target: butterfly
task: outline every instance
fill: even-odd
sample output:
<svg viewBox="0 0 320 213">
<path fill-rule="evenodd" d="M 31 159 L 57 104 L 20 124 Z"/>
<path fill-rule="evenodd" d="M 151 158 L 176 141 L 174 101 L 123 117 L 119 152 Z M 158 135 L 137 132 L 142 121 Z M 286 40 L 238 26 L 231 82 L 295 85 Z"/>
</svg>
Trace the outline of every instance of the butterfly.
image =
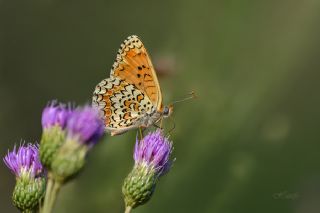
<svg viewBox="0 0 320 213">
<path fill-rule="evenodd" d="M 121 45 L 114 63 L 111 69 L 110 77 L 103 80 L 95 87 L 92 100 L 92 105 L 98 108 L 103 116 L 106 131 L 111 133 L 111 135 L 118 135 L 126 132 L 132 129 L 139 128 L 146 128 L 158 122 L 164 117 L 170 116 L 173 110 L 173 105 L 163 106 L 162 101 L 162 94 L 155 70 L 147 51 L 142 42 L 135 34 L 127 38 Z"/>
</svg>

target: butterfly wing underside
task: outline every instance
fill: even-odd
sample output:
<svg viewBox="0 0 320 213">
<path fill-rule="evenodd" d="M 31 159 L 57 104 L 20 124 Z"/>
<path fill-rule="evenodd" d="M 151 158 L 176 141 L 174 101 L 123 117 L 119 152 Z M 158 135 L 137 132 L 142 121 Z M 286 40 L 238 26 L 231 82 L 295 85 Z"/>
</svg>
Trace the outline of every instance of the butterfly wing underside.
<svg viewBox="0 0 320 213">
<path fill-rule="evenodd" d="M 134 35 L 128 37 L 121 45 L 111 71 L 111 75 L 116 76 L 132 84 L 148 96 L 154 106 L 156 106 L 157 110 L 160 110 L 162 102 L 162 96 L 159 83 L 156 74 L 149 56 L 147 51 L 140 39 Z"/>
<path fill-rule="evenodd" d="M 93 97 L 93 105 L 97 106 L 103 113 L 106 129 L 111 132 L 111 135 L 119 134 L 138 127 L 141 125 L 141 120 L 146 113 L 150 113 L 157 110 L 159 111 L 162 106 L 162 98 L 160 88 L 157 77 L 147 52 L 139 38 L 136 36 L 131 36 L 122 43 L 112 68 L 110 78 L 105 79 L 96 86 Z"/>
</svg>

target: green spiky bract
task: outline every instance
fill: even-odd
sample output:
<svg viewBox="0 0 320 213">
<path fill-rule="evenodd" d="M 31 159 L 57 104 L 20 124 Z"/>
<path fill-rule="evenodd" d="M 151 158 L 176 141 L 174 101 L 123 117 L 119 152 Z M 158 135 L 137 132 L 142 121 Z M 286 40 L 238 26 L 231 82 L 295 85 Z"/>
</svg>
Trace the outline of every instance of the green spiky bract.
<svg viewBox="0 0 320 213">
<path fill-rule="evenodd" d="M 135 165 L 133 169 L 126 178 L 123 185 L 122 190 L 124 197 L 126 207 L 130 207 L 134 208 L 140 205 L 142 205 L 146 203 L 151 197 L 154 191 L 156 184 L 157 180 L 157 176 L 156 173 L 152 167 L 146 165 L 138 164 L 139 165 Z"/>
<path fill-rule="evenodd" d="M 66 142 L 61 146 L 52 162 L 51 167 L 51 171 L 55 180 L 61 183 L 62 183 L 68 180 L 72 177 L 76 175 L 83 167 L 85 163 L 85 157 L 88 150 L 87 146 L 79 142 L 77 139 L 73 138 L 68 138 Z"/>
<path fill-rule="evenodd" d="M 56 125 L 49 128 L 45 128 L 43 132 L 40 144 L 40 148 L 39 150 L 41 163 L 49 170 L 51 169 L 51 165 L 54 158 L 58 150 L 62 145 L 65 141 L 66 134 L 64 130 L 58 125 Z"/>
<path fill-rule="evenodd" d="M 13 203 L 15 206 L 23 212 L 33 212 L 38 205 L 40 201 L 43 197 L 45 193 L 46 185 L 46 178 L 44 177 L 30 178 L 30 175 L 26 174 L 27 175 L 22 175 L 21 177 L 17 178 L 16 184 L 14 189 L 12 197 Z"/>
</svg>

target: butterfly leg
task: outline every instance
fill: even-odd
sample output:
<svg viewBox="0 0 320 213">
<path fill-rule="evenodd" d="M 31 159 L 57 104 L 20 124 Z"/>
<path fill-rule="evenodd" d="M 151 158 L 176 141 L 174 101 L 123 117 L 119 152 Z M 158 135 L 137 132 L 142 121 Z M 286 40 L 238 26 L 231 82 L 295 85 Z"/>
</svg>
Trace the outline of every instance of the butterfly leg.
<svg viewBox="0 0 320 213">
<path fill-rule="evenodd" d="M 162 127 L 163 119 L 161 116 L 160 125 L 160 129 L 164 129 Z"/>
<path fill-rule="evenodd" d="M 143 127 L 139 127 L 140 139 L 141 141 L 143 138 Z"/>
<path fill-rule="evenodd" d="M 171 132 L 175 129 L 176 125 L 173 119 L 171 118 L 173 117 L 169 117 L 173 124 L 173 127 L 169 130 L 169 134 L 171 134 Z"/>
<path fill-rule="evenodd" d="M 154 122 L 153 126 L 162 130 L 164 129 L 161 127 L 161 123 L 160 126 L 155 123 Z"/>
</svg>

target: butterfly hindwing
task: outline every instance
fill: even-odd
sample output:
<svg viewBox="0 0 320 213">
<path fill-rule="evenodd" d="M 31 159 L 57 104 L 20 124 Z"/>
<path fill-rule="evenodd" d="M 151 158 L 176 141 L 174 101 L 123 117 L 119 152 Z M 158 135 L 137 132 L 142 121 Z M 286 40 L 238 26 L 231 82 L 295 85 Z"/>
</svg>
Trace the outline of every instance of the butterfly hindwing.
<svg viewBox="0 0 320 213">
<path fill-rule="evenodd" d="M 150 112 L 155 109 L 152 104 L 150 99 L 139 90 L 132 84 L 117 77 L 111 77 L 102 81 L 96 86 L 93 97 L 93 105 L 97 107 L 102 111 L 105 119 L 105 123 L 106 129 L 117 134 L 124 132 L 130 129 L 138 127 L 140 124 L 139 120 L 143 117 L 145 112 Z"/>
</svg>

